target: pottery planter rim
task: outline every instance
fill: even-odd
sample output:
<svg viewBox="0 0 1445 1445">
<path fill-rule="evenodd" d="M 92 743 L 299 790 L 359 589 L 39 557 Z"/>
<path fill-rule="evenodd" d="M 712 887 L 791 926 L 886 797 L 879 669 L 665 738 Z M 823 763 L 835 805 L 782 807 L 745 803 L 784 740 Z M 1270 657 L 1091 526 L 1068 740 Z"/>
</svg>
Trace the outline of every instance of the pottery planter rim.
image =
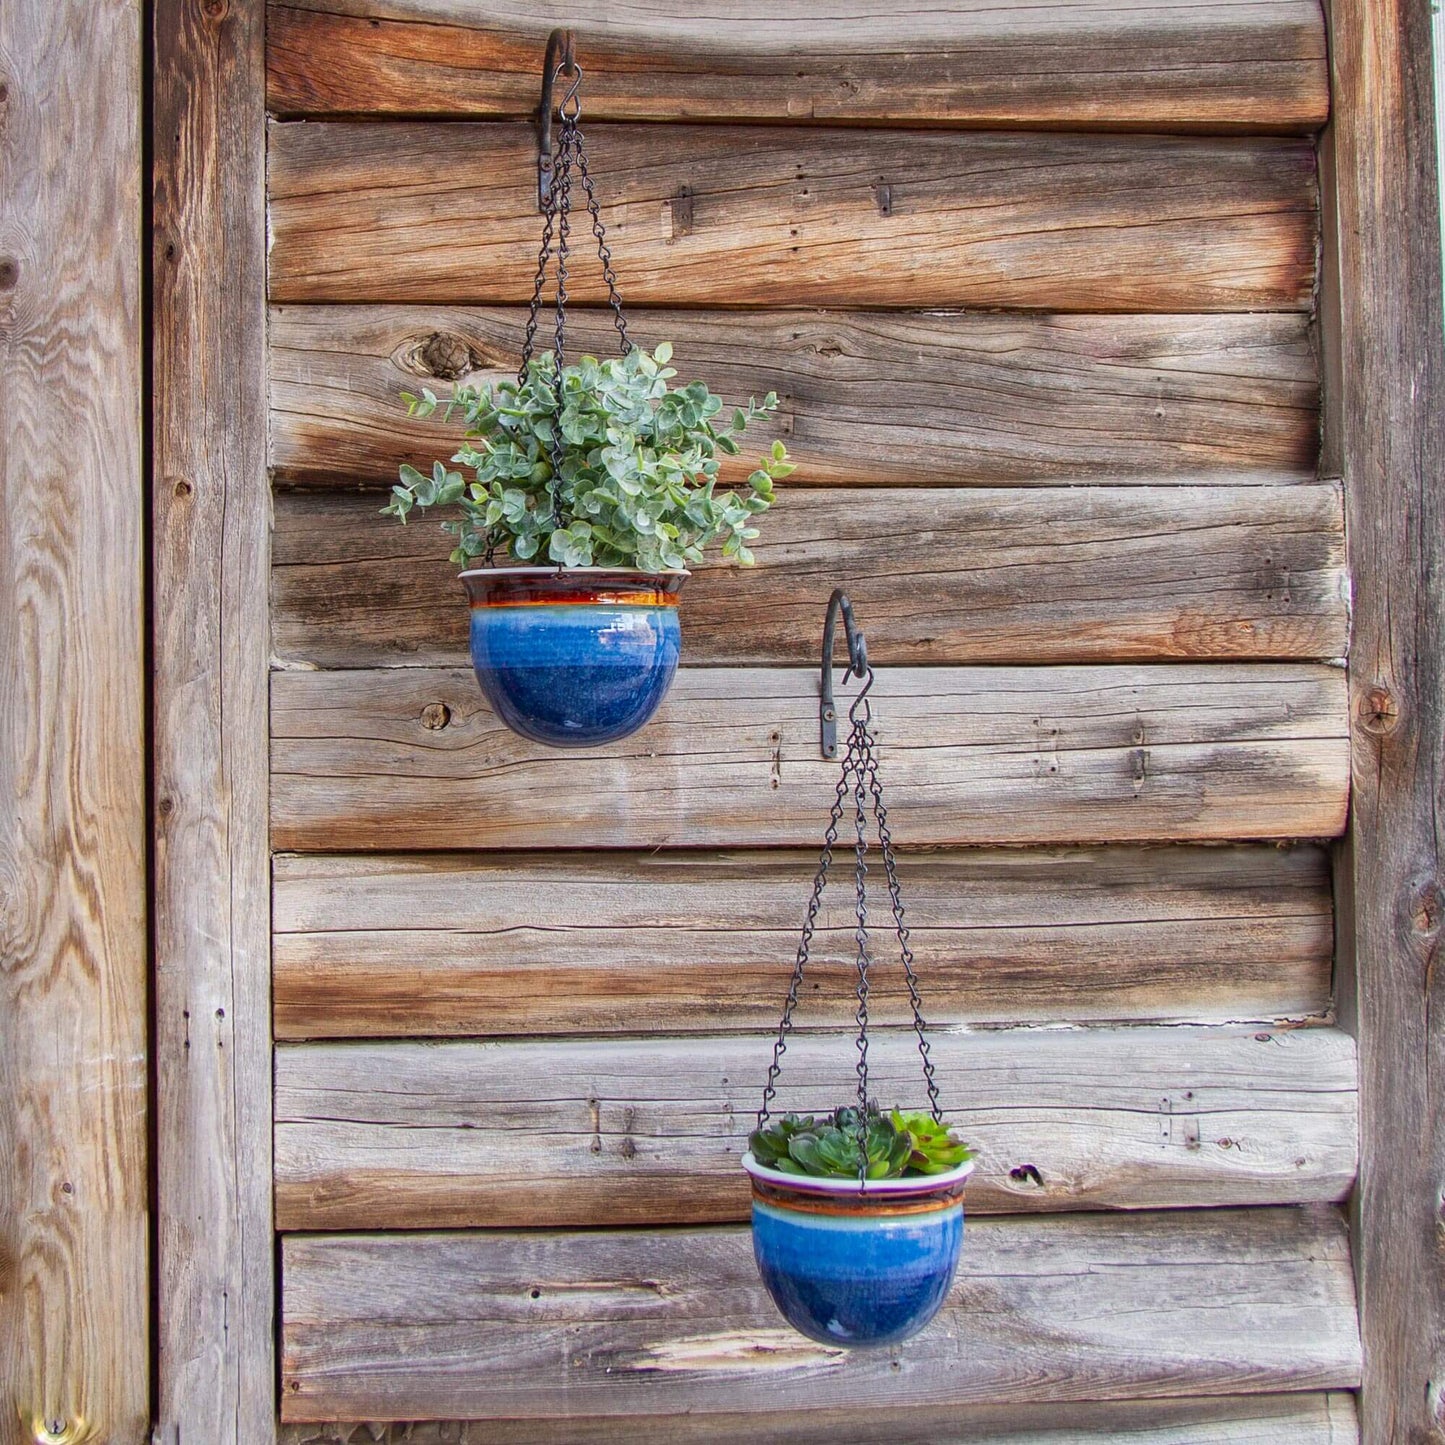
<svg viewBox="0 0 1445 1445">
<path fill-rule="evenodd" d="M 661 571 L 649 571 L 640 568 L 623 566 L 609 567 L 594 566 L 563 568 L 552 566 L 519 565 L 515 566 L 470 568 L 458 574 L 461 579 L 476 577 L 533 576 L 614 576 L 688 578 L 693 574 L 687 569 L 665 569 Z"/>
<path fill-rule="evenodd" d="M 750 1150 L 742 1155 L 741 1164 L 753 1180 L 775 1187 L 802 1193 L 842 1196 L 891 1197 L 927 1194 L 965 1182 L 976 1169 L 977 1159 L 971 1159 L 952 1169 L 935 1175 L 916 1175 L 889 1179 L 859 1180 L 797 1175 L 769 1168 L 759 1163 Z"/>
</svg>

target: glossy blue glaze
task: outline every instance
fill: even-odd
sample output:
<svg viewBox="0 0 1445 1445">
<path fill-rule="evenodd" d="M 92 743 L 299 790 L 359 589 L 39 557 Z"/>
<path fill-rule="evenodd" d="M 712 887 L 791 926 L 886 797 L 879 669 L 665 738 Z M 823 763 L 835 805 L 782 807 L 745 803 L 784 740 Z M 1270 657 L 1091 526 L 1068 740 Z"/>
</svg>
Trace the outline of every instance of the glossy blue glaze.
<svg viewBox="0 0 1445 1445">
<path fill-rule="evenodd" d="M 864 1211 L 842 1215 L 812 1212 L 754 1198 L 752 1216 L 754 1251 L 760 1274 L 776 1305 L 794 1328 L 819 1342 L 850 1346 L 880 1346 L 896 1343 L 917 1332 L 936 1315 L 951 1286 L 961 1250 L 964 1226 L 963 1204 L 955 1200 L 932 1212 L 917 1214 Z"/>
<path fill-rule="evenodd" d="M 680 628 L 676 605 L 636 606 L 582 602 L 574 603 L 473 606 L 469 642 L 475 674 L 485 696 L 508 727 L 526 737 L 548 745 L 566 747 L 598 746 L 637 732 L 653 715 L 671 685 L 680 654 Z"/>
</svg>

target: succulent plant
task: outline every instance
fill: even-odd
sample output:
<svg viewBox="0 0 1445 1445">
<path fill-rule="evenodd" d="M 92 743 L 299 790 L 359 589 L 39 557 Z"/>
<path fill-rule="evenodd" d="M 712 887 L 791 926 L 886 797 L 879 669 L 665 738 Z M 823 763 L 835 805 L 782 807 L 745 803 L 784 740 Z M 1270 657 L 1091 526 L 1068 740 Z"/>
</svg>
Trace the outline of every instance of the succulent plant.
<svg viewBox="0 0 1445 1445">
<path fill-rule="evenodd" d="M 722 457 L 740 453 L 739 439 L 749 424 L 778 410 L 776 393 L 734 410 L 730 422 L 720 421 L 724 403 L 701 382 L 672 387 L 671 346 L 664 341 L 651 354 L 636 346 L 623 357 L 600 361 L 588 355 L 562 369 L 560 397 L 553 355 L 532 359 L 523 378 L 458 386 L 450 398 L 402 393 L 410 416 L 461 415 L 465 433 L 451 462 L 473 471 L 474 481 L 438 460 L 429 475 L 404 465 L 385 512 L 404 521 L 414 508 L 453 507 L 460 513 L 442 525 L 457 540 L 451 561 L 464 566 L 503 552 L 515 563 L 638 568 L 653 573 L 700 563 L 706 547 L 720 540 L 722 556 L 747 566 L 754 559 L 748 543 L 759 534 L 753 520 L 773 502 L 773 483 L 794 470 L 782 441 L 774 441 L 738 491 L 718 488 Z"/>
<path fill-rule="evenodd" d="M 866 1165 L 860 1155 L 860 1118 L 858 1108 L 844 1105 L 822 1120 L 790 1113 L 753 1132 L 748 1145 L 759 1164 L 786 1173 L 818 1177 L 884 1179 L 944 1173 L 973 1157 L 973 1151 L 946 1126 L 923 1112 L 903 1113 L 896 1108 L 886 1115 L 870 1104 L 862 1128 Z"/>
</svg>

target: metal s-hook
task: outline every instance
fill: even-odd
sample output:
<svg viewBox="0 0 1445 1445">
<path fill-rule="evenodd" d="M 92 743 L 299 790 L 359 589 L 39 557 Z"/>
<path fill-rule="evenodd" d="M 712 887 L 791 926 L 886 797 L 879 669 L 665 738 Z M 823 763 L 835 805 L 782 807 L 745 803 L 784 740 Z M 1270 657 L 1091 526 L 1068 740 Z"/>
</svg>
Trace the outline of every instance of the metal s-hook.
<svg viewBox="0 0 1445 1445">
<path fill-rule="evenodd" d="M 573 77 L 571 88 L 562 101 L 563 108 L 570 102 L 579 109 L 578 92 L 582 71 L 575 58 L 575 31 L 559 28 L 550 32 L 545 53 L 539 125 L 538 178 L 538 210 L 546 213 L 551 194 L 553 175 L 552 132 L 555 108 L 553 99 L 554 85 L 558 76 L 564 73 Z"/>
<path fill-rule="evenodd" d="M 824 759 L 835 759 L 838 751 L 837 734 L 837 714 L 833 684 L 833 662 L 838 616 L 842 614 L 848 651 L 849 665 L 844 671 L 844 679 L 851 675 L 862 681 L 868 676 L 869 668 L 866 641 L 854 618 L 851 601 L 839 587 L 834 590 L 829 600 L 824 628 L 820 698 L 820 747 Z"/>
</svg>

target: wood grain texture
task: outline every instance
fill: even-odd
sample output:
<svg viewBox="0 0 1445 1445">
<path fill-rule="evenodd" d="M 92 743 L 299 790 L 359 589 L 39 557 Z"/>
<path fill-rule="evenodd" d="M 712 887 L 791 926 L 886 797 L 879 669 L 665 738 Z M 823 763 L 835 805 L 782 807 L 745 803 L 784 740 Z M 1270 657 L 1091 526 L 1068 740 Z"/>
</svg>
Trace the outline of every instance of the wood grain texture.
<svg viewBox="0 0 1445 1445">
<path fill-rule="evenodd" d="M 748 1217 L 751 1192 L 739 1163 L 757 1108 L 773 1038 L 757 1035 L 625 1041 L 312 1043 L 280 1046 L 276 1064 L 276 1211 L 282 1230 L 640 1225 L 741 1221 Z M 982 1213 L 1339 1201 L 1349 1193 L 1357 1168 L 1354 1041 L 1336 1030 L 1135 1027 L 934 1032 L 932 1054 L 945 1110 L 981 1156 L 968 1204 Z M 777 1109 L 824 1115 L 853 1092 L 854 1038 L 842 1031 L 793 1037 L 786 1053 Z M 875 1030 L 869 1044 L 871 1090 L 885 1106 L 925 1104 L 917 1045 L 911 1029 Z M 879 971 L 879 992 L 904 994 L 897 967 Z M 787 983 L 783 966 L 771 992 L 779 1010 Z"/>
<path fill-rule="evenodd" d="M 852 1445 L 1357 1445 L 1359 1437 L 1353 1394 L 1343 1392 L 1169 1400 L 971 1405 L 964 1411 L 953 1405 L 892 1407 L 878 1415 L 815 1406 L 793 1413 L 741 1416 L 733 1414 L 570 1419 L 287 1425 L 280 1430 L 281 1445 L 630 1445 L 652 1438 L 687 1445 L 732 1445 L 744 1439 L 764 1445 L 835 1445 L 844 1438 Z"/>
<path fill-rule="evenodd" d="M 0 594 L 0 1110 L 0 1443 L 94 1440 L 134 1445 L 148 1438 L 149 1347 L 143 532 L 145 487 L 141 450 L 141 6 L 122 0 L 59 0 L 51 5 L 0 5 Z"/>
<path fill-rule="evenodd" d="M 157 1445 L 252 1445 L 274 1432 L 274 1269 L 271 1200 L 267 778 L 269 503 L 265 443 L 264 15 L 261 0 L 156 0 L 155 25 L 153 608 L 154 907 L 159 1355 Z"/>
<path fill-rule="evenodd" d="M 782 407 L 763 435 L 781 432 L 799 466 L 788 489 L 804 486 L 996 484 L 1044 481 L 1277 480 L 1314 478 L 1318 435 L 1318 375 L 1306 317 L 1287 313 L 1244 315 L 1099 316 L 777 311 L 743 313 L 630 310 L 630 332 L 645 346 L 670 338 L 681 378 L 701 377 L 732 406 L 774 391 Z M 517 372 L 525 317 L 523 310 L 405 306 L 276 306 L 270 316 L 272 466 L 281 481 L 329 488 L 361 481 L 391 486 L 401 461 L 422 465 L 450 451 L 451 429 L 406 417 L 398 393 L 427 385 L 445 395 L 457 379 L 477 384 Z M 573 350 L 609 357 L 617 347 L 610 313 L 578 308 L 568 318 Z"/>
<path fill-rule="evenodd" d="M 814 1406 L 886 1413 L 911 1406 L 1070 1400 L 1350 1388 L 1361 1368 L 1346 1231 L 1336 1210 L 1315 1208 L 983 1219 L 972 1221 L 954 1289 L 938 1320 L 903 1351 L 848 1351 L 808 1343 L 786 1328 L 761 1289 L 747 1230 L 724 1228 L 609 1232 L 294 1236 L 284 1241 L 282 1408 L 284 1419 L 560 1418 L 750 1412 L 766 1417 Z"/>
<path fill-rule="evenodd" d="M 636 1031 L 640 1017 L 659 1035 L 771 1026 L 777 1021 L 780 971 L 791 964 L 816 854 L 772 851 L 726 855 L 659 853 L 595 855 L 279 856 L 273 864 L 273 994 L 277 1037 L 587 1034 Z M 1111 1020 L 1193 1021 L 1319 1019 L 1330 1009 L 1332 916 L 1326 858 L 1317 848 L 1014 850 L 905 858 L 900 869 L 913 945 L 925 970 L 927 1015 L 933 1023 Z M 851 904 L 836 888 L 826 894 L 811 960 L 804 1022 L 844 1023 L 853 1013 L 847 995 L 853 963 Z M 885 1024 L 906 1019 L 902 999 L 876 996 L 872 1016 Z"/>
<path fill-rule="evenodd" d="M 1317 228 L 1314 150 L 1306 141 L 920 132 L 905 137 L 845 129 L 691 126 L 595 125 L 587 134 L 624 298 L 642 305 L 1008 307 L 1067 312 L 1307 311 L 1314 281 Z M 515 124 L 336 123 L 273 123 L 270 138 L 270 282 L 273 301 L 517 302 L 531 297 L 538 236 L 534 126 Z M 600 269 L 579 255 L 567 287 L 573 302 L 596 303 L 604 298 Z M 671 224 L 672 200 L 685 186 L 691 195 L 691 227 Z"/>
<path fill-rule="evenodd" d="M 1430 8 L 1420 3 L 1337 1 L 1331 8 L 1337 113 L 1323 150 L 1334 180 L 1328 271 L 1321 304 L 1329 372 L 1326 444 L 1346 478 L 1356 605 L 1350 676 L 1354 728 L 1352 825 L 1339 859 L 1342 999 L 1361 1046 L 1364 1159 L 1356 1206 L 1355 1250 L 1368 1364 L 1361 1401 L 1363 1437 L 1372 1444 L 1445 1441 L 1445 1275 L 1441 1268 L 1445 1149 L 1445 971 L 1439 967 L 1445 902 L 1445 577 L 1445 382 L 1438 163 Z"/>
<path fill-rule="evenodd" d="M 1332 658 L 1344 654 L 1349 628 L 1340 494 L 1333 485 L 993 489 L 787 489 L 762 523 L 755 568 L 741 569 L 710 558 L 687 585 L 683 606 L 686 661 L 695 665 L 809 665 L 818 656 L 820 621 L 833 586 L 844 586 L 867 623 L 871 654 L 877 663 L 912 665 L 978 662 L 1080 662 L 1190 658 Z M 405 527 L 379 513 L 380 496 L 291 493 L 277 496 L 273 582 L 273 648 L 284 666 L 465 665 L 469 607 L 438 523 L 426 519 Z M 926 538 L 927 565 L 899 565 L 900 549 Z"/>
<path fill-rule="evenodd" d="M 290 114 L 439 114 L 521 117 L 535 112 L 547 32 L 554 24 L 578 27 L 588 115 L 613 119 L 708 119 L 1020 125 L 1230 130 L 1312 129 L 1324 121 L 1328 104 L 1323 27 L 1318 7 L 1309 3 L 1219 3 L 1182 10 L 1157 4 L 1058 3 L 1042 8 L 1019 3 L 982 8 L 956 0 L 923 8 L 884 8 L 872 0 L 830 8 L 826 25 L 804 0 L 781 4 L 730 3 L 699 13 L 657 0 L 489 6 L 483 15 L 462 0 L 288 0 L 268 6 L 268 101 L 273 111 Z"/>
<path fill-rule="evenodd" d="M 272 835 L 276 848 L 309 851 L 506 847 L 565 848 L 816 844 L 833 798 L 838 766 L 819 757 L 816 674 L 806 670 L 686 669 L 656 719 L 636 737 L 601 749 L 560 752 L 530 744 L 505 729 L 482 700 L 470 671 L 419 669 L 274 673 L 272 691 Z M 872 693 L 894 835 L 902 845 L 1334 837 L 1344 826 L 1348 758 L 1342 672 L 1321 665 L 1219 665 L 1166 667 L 885 669 Z"/>
</svg>

